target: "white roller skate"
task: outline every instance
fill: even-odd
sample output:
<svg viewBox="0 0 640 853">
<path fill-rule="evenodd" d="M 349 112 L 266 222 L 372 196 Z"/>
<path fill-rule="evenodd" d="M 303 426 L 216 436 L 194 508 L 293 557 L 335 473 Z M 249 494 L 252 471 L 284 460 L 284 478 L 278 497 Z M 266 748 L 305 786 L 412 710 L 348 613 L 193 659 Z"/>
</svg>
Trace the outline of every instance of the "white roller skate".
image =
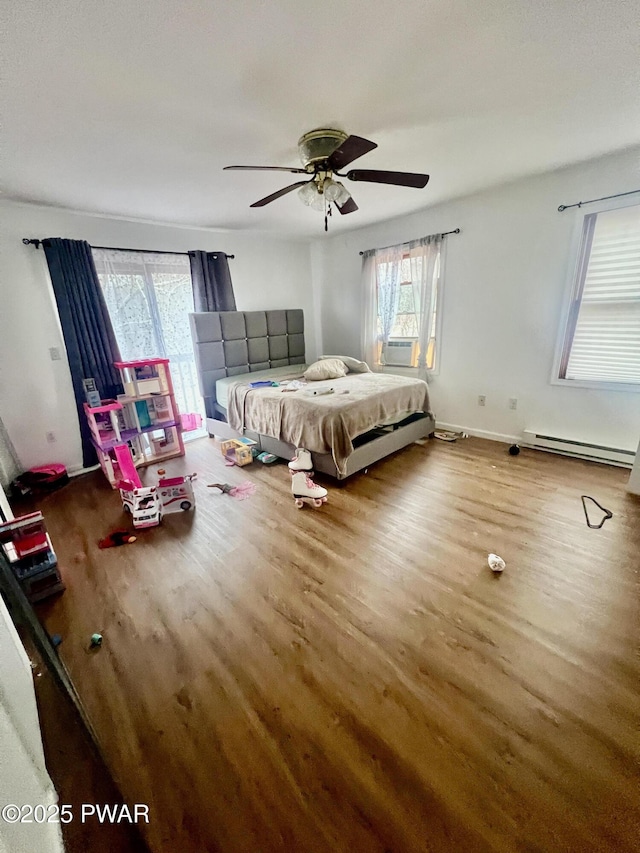
<svg viewBox="0 0 640 853">
<path fill-rule="evenodd" d="M 296 507 L 300 509 L 306 503 L 318 508 L 327 501 L 327 490 L 324 488 L 315 484 L 311 479 L 308 473 L 304 471 L 295 471 L 292 475 L 292 491 Z"/>
<path fill-rule="evenodd" d="M 309 473 L 313 473 L 313 465 L 310 452 L 303 448 L 296 448 L 296 454 L 288 464 L 289 469 L 293 475 L 297 471 L 301 471 Z"/>
</svg>

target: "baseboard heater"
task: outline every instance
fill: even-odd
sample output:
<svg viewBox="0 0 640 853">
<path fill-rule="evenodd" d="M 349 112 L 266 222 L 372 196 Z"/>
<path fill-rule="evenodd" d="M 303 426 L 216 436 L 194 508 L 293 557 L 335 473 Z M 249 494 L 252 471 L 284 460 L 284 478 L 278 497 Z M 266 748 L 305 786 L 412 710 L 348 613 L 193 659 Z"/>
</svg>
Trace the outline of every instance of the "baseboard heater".
<svg viewBox="0 0 640 853">
<path fill-rule="evenodd" d="M 555 453 L 624 467 L 631 468 L 636 454 L 632 451 L 556 437 L 525 430 L 523 434 L 523 444 L 531 448 Z"/>
</svg>

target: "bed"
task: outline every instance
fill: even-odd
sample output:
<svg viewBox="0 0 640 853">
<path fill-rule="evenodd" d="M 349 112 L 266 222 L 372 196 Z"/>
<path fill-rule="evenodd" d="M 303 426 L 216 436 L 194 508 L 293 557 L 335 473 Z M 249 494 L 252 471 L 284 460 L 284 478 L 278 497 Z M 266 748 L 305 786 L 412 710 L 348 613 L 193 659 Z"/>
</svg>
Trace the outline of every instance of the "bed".
<svg viewBox="0 0 640 853">
<path fill-rule="evenodd" d="M 306 367 L 303 311 L 298 309 L 268 311 L 192 313 L 190 319 L 200 389 L 205 402 L 207 430 L 210 436 L 229 438 L 244 435 L 256 441 L 260 449 L 286 459 L 292 459 L 296 446 L 304 446 L 311 451 L 315 469 L 341 480 L 398 450 L 433 433 L 436 424 L 430 411 L 427 385 L 419 380 L 380 373 L 349 373 L 343 378 L 310 383 L 293 393 L 286 391 L 287 384 L 251 388 L 251 382 L 288 383 L 301 378 Z"/>
</svg>

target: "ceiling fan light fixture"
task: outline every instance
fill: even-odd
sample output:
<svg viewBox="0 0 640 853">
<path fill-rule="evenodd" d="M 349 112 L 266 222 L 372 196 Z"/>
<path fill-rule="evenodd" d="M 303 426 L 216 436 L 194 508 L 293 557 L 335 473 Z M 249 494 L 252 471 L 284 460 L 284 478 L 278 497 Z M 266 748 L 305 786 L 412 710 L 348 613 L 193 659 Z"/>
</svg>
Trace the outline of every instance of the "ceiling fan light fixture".
<svg viewBox="0 0 640 853">
<path fill-rule="evenodd" d="M 298 195 L 305 205 L 309 206 L 318 211 L 324 211 L 324 196 L 318 190 L 315 182 L 309 182 L 302 187 L 298 192 Z"/>
<path fill-rule="evenodd" d="M 317 193 L 316 192 L 315 186 L 311 181 L 299 189 L 298 194 L 301 200 L 307 205 L 311 205 Z"/>
<path fill-rule="evenodd" d="M 337 182 L 331 179 L 327 179 L 324 184 L 324 193 L 325 197 L 329 203 L 334 202 L 339 206 L 342 206 L 351 196 L 341 182 Z"/>
</svg>

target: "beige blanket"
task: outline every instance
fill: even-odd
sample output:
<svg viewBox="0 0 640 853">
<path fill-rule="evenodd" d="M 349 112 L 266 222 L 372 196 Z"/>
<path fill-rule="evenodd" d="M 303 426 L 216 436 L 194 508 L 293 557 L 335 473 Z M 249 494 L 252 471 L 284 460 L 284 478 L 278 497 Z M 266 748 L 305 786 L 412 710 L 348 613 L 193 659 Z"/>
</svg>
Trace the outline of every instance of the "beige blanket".
<svg viewBox="0 0 640 853">
<path fill-rule="evenodd" d="M 401 418 L 409 412 L 429 412 L 428 386 L 422 380 L 381 373 L 349 374 L 341 379 L 307 383 L 305 388 L 293 392 L 284 390 L 286 386 L 251 389 L 248 384 L 240 382 L 229 388 L 227 416 L 231 427 L 241 433 L 246 429 L 319 453 L 331 453 L 338 471 L 345 474 L 346 460 L 353 451 L 352 439 L 380 424 Z M 331 394 L 312 396 L 311 390 L 322 391 L 330 388 L 335 389 Z M 301 378 L 293 367 L 290 378 Z"/>
</svg>

